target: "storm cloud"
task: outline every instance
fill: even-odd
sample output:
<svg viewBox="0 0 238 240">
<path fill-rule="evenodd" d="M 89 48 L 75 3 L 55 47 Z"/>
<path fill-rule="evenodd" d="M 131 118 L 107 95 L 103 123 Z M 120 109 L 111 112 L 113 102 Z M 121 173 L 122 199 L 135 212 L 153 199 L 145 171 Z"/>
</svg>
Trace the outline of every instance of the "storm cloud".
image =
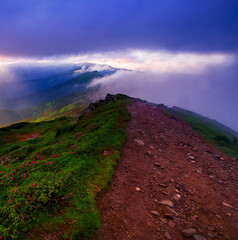
<svg viewBox="0 0 238 240">
<path fill-rule="evenodd" d="M 88 53 L 134 49 L 163 50 L 185 52 L 233 52 L 238 50 L 238 2 L 234 0 L 165 0 L 129 0 L 86 0 L 73 0 L 69 1 L 61 0 L 44 0 L 38 1 L 22 0 L 8 1 L 0 1 L 0 55 L 28 57 L 42 57 L 54 55 Z"/>
</svg>

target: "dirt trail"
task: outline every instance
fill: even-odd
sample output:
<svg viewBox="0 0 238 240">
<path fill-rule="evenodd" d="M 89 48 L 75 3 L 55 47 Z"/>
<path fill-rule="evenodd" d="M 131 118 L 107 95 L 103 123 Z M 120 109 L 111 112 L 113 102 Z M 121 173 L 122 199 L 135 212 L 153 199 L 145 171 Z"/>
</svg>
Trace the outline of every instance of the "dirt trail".
<svg viewBox="0 0 238 240">
<path fill-rule="evenodd" d="M 94 235 L 94 240 L 133 239 L 137 240 L 164 239 L 172 239 L 176 240 L 185 239 L 182 233 L 183 229 L 195 228 L 198 236 L 187 238 L 202 240 L 201 236 L 207 239 L 228 239 L 233 240 L 238 239 L 238 207 L 238 192 L 237 175 L 238 171 L 237 162 L 229 158 L 200 137 L 188 126 L 180 121 L 172 119 L 163 112 L 160 108 L 140 102 L 136 102 L 128 108 L 133 117 L 127 127 L 128 137 L 122 152 L 122 157 L 117 167 L 109 189 L 98 196 L 97 202 L 102 214 L 103 227 Z M 168 204 L 173 204 L 172 209 L 159 202 L 163 200 L 172 200 Z"/>
</svg>

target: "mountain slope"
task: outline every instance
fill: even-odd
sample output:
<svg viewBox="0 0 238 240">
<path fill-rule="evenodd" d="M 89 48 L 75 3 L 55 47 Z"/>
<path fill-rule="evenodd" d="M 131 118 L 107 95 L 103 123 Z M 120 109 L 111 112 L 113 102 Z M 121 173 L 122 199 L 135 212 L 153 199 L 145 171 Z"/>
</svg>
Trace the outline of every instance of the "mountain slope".
<svg viewBox="0 0 238 240">
<path fill-rule="evenodd" d="M 213 144 L 226 153 L 232 156 L 237 157 L 238 155 L 238 133 L 226 126 L 222 124 L 215 120 L 205 117 L 193 112 L 182 109 L 177 107 L 173 107 L 172 109 L 167 109 L 170 113 L 174 114 L 180 118 L 181 118 L 187 122 L 193 129 L 197 131 L 206 139 L 211 143 Z"/>
<path fill-rule="evenodd" d="M 217 121 L 193 112 L 192 111 L 188 111 L 181 108 L 175 107 L 174 106 L 171 110 L 171 111 L 176 113 L 181 116 L 185 119 L 186 117 L 189 121 L 189 117 L 193 117 L 195 120 L 195 118 L 199 121 L 201 121 L 210 126 L 213 126 L 213 128 L 217 128 L 215 129 L 221 131 L 225 134 L 230 136 L 231 137 L 237 137 L 238 139 L 238 133 L 230 128 L 222 124 Z"/>
<path fill-rule="evenodd" d="M 123 96 L 117 96 L 117 101 L 110 100 L 106 105 L 101 104 L 92 112 L 85 112 L 81 118 L 62 117 L 54 120 L 35 123 L 22 122 L 0 129 L 0 203 L 0 218 L 1 222 L 0 229 L 0 236 L 6 239 L 25 239 L 28 231 L 28 238 L 36 239 L 46 231 L 62 231 L 61 225 L 68 226 L 64 237 L 77 239 L 91 235 L 100 224 L 99 215 L 95 205 L 95 194 L 106 186 L 113 172 L 113 167 L 120 156 L 120 151 L 125 139 L 125 123 L 129 118 L 127 109 L 128 99 Z"/>
<path fill-rule="evenodd" d="M 195 132 L 183 121 L 168 114 L 164 107 L 140 101 L 136 101 L 128 107 L 132 117 L 127 127 L 127 140 L 122 151 L 122 157 L 117 167 L 111 184 L 108 190 L 99 195 L 97 202 L 102 215 L 102 226 L 91 240 L 130 239 L 149 239 L 153 240 L 162 239 L 174 239 L 178 240 L 191 239 L 201 240 L 212 239 L 222 240 L 227 239 L 232 240 L 237 238 L 238 230 L 236 225 L 238 218 L 237 212 L 238 202 L 237 196 L 238 192 L 237 187 L 238 163 L 220 151 Z"/>
<path fill-rule="evenodd" d="M 27 96 L 22 97 L 13 99 L 9 99 L 0 102 L 0 108 L 16 109 L 17 108 L 24 108 L 32 106 L 54 100 L 55 99 L 87 88 L 87 86 L 93 79 L 102 77 L 104 76 L 96 71 L 94 72 L 84 73 L 80 75 L 75 77 L 72 79 L 58 85 L 39 91 Z"/>
<path fill-rule="evenodd" d="M 72 94 L 55 99 L 49 102 L 34 106 L 25 108 L 15 109 L 0 109 L 0 126 L 3 125 L 11 124 L 15 122 L 24 121 L 36 121 L 51 120 L 58 117 L 63 116 L 73 116 L 92 101 L 92 98 L 97 90 L 97 88 L 89 88 L 91 89 L 86 89 Z"/>
<path fill-rule="evenodd" d="M 26 239 L 26 234 L 29 239 L 83 239 L 92 235 L 99 227 L 100 229 L 92 239 L 167 239 L 172 238 L 182 240 L 185 228 L 194 228 L 197 234 L 207 238 L 224 239 L 234 239 L 238 233 L 236 226 L 237 219 L 236 210 L 238 205 L 237 198 L 237 177 L 238 171 L 237 160 L 231 158 L 209 143 L 174 113 L 169 112 L 167 107 L 127 97 L 123 95 L 107 95 L 106 99 L 91 104 L 77 113 L 77 117 L 66 116 L 49 121 L 17 123 L 0 129 L 0 214 L 0 236 L 9 239 Z M 106 187 L 113 174 L 113 168 L 122 155 L 108 191 L 97 194 Z M 127 140 L 121 152 L 126 135 L 125 128 L 130 115 L 131 119 L 127 127 Z M 98 207 L 103 217 L 101 222 Z M 98 200 L 96 205 L 96 195 Z"/>
<path fill-rule="evenodd" d="M 13 98 L 17 98 L 29 95 L 64 83 L 70 80 L 78 78 L 79 76 L 83 74 L 97 71 L 99 73 L 103 76 L 114 74 L 118 69 L 107 65 L 88 63 L 84 63 L 80 64 L 76 64 L 60 65 L 53 66 L 43 65 L 39 64 L 39 66 L 10 66 L 8 71 L 10 76 L 6 75 L 6 80 L 0 82 L 0 99 L 2 100 L 6 99 L 6 101 Z"/>
</svg>

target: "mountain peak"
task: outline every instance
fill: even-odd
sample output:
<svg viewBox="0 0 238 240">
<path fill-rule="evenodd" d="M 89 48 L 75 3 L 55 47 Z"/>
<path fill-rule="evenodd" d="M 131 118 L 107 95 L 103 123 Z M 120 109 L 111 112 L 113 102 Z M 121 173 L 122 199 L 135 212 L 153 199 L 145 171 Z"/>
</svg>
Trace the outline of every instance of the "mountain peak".
<svg viewBox="0 0 238 240">
<path fill-rule="evenodd" d="M 87 63 L 82 63 L 78 65 L 74 71 L 74 73 L 78 73 L 81 74 L 81 73 L 97 71 L 105 74 L 106 73 L 113 73 L 117 71 L 118 69 L 119 71 L 119 69 L 112 67 L 109 65 L 103 64 Z"/>
</svg>

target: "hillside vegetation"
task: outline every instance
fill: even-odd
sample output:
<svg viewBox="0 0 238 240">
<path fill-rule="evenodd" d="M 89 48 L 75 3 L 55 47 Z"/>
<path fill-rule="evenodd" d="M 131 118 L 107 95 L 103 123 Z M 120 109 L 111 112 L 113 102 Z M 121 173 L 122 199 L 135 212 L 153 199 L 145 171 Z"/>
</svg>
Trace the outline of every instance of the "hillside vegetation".
<svg viewBox="0 0 238 240">
<path fill-rule="evenodd" d="M 200 115 L 190 111 L 186 111 L 186 110 L 179 108 L 175 107 L 171 109 L 170 108 L 169 112 L 176 115 L 184 120 L 195 130 L 211 143 L 221 150 L 225 153 L 231 156 L 231 157 L 238 158 L 238 133 L 229 128 L 222 124 L 216 121 Z"/>
<path fill-rule="evenodd" d="M 117 95 L 118 101 L 113 100 L 106 104 L 98 103 L 93 107 L 94 111 L 86 111 L 79 119 L 70 117 L 62 117 L 54 120 L 31 123 L 27 122 L 20 122 L 0 129 L 0 154 L 1 158 L 0 173 L 0 222 L 0 235 L 5 239 L 26 239 L 27 233 L 29 239 L 40 239 L 41 232 L 57 232 L 65 238 L 76 239 L 89 236 L 100 226 L 100 216 L 95 204 L 96 193 L 105 188 L 113 173 L 113 168 L 120 157 L 120 152 L 126 136 L 125 126 L 130 117 L 127 108 L 129 102 L 128 98 L 122 95 Z"/>
<path fill-rule="evenodd" d="M 10 110 L 12 109 L 0 109 L 0 126 L 2 126 L 16 122 L 21 121 L 39 121 L 50 120 L 60 116 L 70 115 L 72 116 L 81 112 L 83 107 L 84 109 L 90 102 L 97 89 L 98 88 L 89 88 L 91 89 L 82 90 L 72 94 L 66 95 L 67 96 L 57 98 L 51 101 L 34 106 L 25 108 Z"/>
</svg>

